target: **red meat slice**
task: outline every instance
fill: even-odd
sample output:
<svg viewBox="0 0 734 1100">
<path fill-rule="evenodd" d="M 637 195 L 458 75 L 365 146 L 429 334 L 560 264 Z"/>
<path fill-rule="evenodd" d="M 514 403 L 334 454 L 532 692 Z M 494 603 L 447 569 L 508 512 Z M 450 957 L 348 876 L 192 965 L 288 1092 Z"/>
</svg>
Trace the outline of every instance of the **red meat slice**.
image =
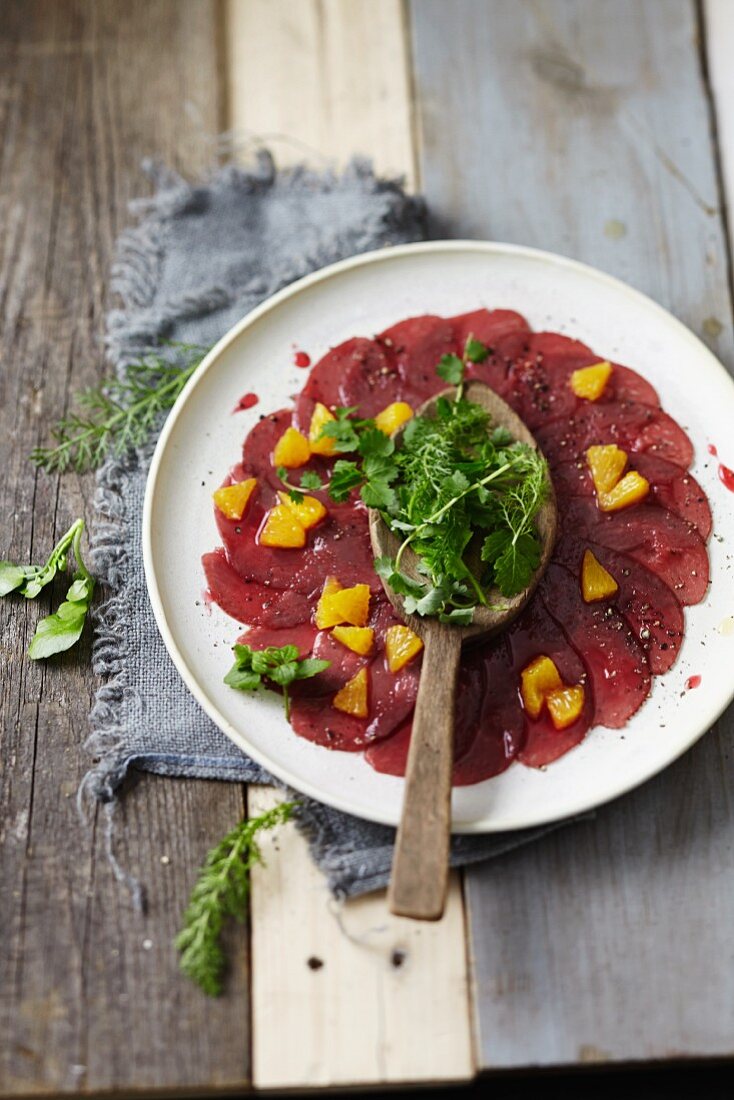
<svg viewBox="0 0 734 1100">
<path fill-rule="evenodd" d="M 659 400 L 655 389 L 636 372 L 616 363 L 602 396 L 594 403 L 577 397 L 570 385 L 571 375 L 576 369 L 599 362 L 598 357 L 591 355 L 573 358 L 567 355 L 537 353 L 518 358 L 512 366 L 508 380 L 507 399 L 532 431 L 556 419 L 582 415 L 590 406 L 632 402 L 659 407 Z"/>
<path fill-rule="evenodd" d="M 538 656 L 546 655 L 554 661 L 564 683 L 568 685 L 584 684 L 585 696 L 583 711 L 577 720 L 564 730 L 556 731 L 546 709 L 542 711 L 538 719 L 532 719 L 525 715 L 525 743 L 518 756 L 519 760 L 528 766 L 541 767 L 560 757 L 583 740 L 594 719 L 594 704 L 593 691 L 589 683 L 585 666 L 580 656 L 549 614 L 540 598 L 536 595 L 529 603 L 521 615 L 510 627 L 506 635 L 512 654 L 512 669 L 509 678 L 518 692 L 522 670 Z"/>
<path fill-rule="evenodd" d="M 463 658 L 456 700 L 453 786 L 461 786 L 479 782 L 507 769 L 523 745 L 525 723 L 514 683 L 510 675 L 511 661 L 508 645 L 501 639 L 491 647 L 475 650 Z M 378 772 L 401 776 L 405 774 L 412 724 L 406 721 L 392 736 L 369 749 L 365 758 Z"/>
<path fill-rule="evenodd" d="M 647 659 L 625 619 L 611 605 L 600 603 L 586 604 L 582 599 L 578 577 L 562 566 L 551 563 L 539 587 L 540 595 L 547 609 L 573 645 L 583 656 L 594 694 L 594 721 L 602 725 L 614 729 L 622 728 L 649 695 L 651 676 Z"/>
<path fill-rule="evenodd" d="M 514 333 L 530 334 L 530 329 L 526 320 L 521 314 L 511 310 L 496 309 L 494 310 L 480 309 L 450 318 L 449 322 L 453 325 L 460 354 L 464 348 L 467 340 L 471 335 L 492 350 L 496 350 L 496 344 L 503 338 Z"/>
<path fill-rule="evenodd" d="M 613 513 L 602 513 L 591 500 L 580 498 L 569 499 L 560 516 L 564 532 L 630 555 L 651 571 L 669 586 L 682 605 L 696 604 L 705 596 L 709 575 L 709 564 L 705 545 L 694 527 L 662 508 L 641 504 Z"/>
<path fill-rule="evenodd" d="M 296 625 L 287 627 L 273 627 L 266 625 L 252 625 L 238 638 L 238 642 L 259 650 L 271 647 L 281 648 L 287 645 L 296 645 L 301 659 L 312 653 L 318 633 L 317 628 L 308 620 Z"/>
<path fill-rule="evenodd" d="M 695 527 L 704 541 L 708 538 L 712 525 L 711 511 L 704 491 L 692 475 L 675 464 L 650 454 L 634 454 L 629 465 L 629 469 L 635 469 L 650 482 L 651 490 L 646 502 L 660 505 Z M 574 496 L 597 497 L 587 462 L 583 459 L 576 463 L 563 463 L 556 466 L 553 472 L 553 482 L 558 498 L 563 501 Z"/>
<path fill-rule="evenodd" d="M 533 353 L 545 356 L 561 355 L 580 358 L 584 358 L 595 355 L 591 348 L 580 341 L 560 333 L 540 331 L 532 333 L 528 341 L 529 350 Z M 598 357 L 595 361 L 599 361 Z"/>
<path fill-rule="evenodd" d="M 599 602 L 598 606 L 605 607 L 612 603 L 628 622 L 640 646 L 646 654 L 652 673 L 658 675 L 667 672 L 676 660 L 683 639 L 684 617 L 680 603 L 667 585 L 643 565 L 626 555 L 595 544 L 591 549 L 597 559 L 618 583 L 619 590 L 611 599 Z M 580 589 L 583 554 L 588 547 L 581 541 L 566 535 L 559 540 L 554 550 L 553 560 L 569 568 Z"/>
<path fill-rule="evenodd" d="M 391 400 L 404 400 L 416 408 L 433 395 L 446 387 L 446 383 L 438 376 L 436 369 L 442 357 L 447 354 L 460 354 L 463 349 L 460 345 L 452 321 L 429 314 L 408 319 L 393 326 L 381 333 L 378 339 L 392 354 L 400 377 L 400 395 Z"/>
<path fill-rule="evenodd" d="M 615 443 L 623 449 L 637 453 L 649 453 L 687 469 L 693 459 L 693 449 L 689 438 L 680 426 L 659 408 L 632 402 L 610 402 L 605 404 L 588 404 L 571 418 L 552 421 L 534 433 L 538 443 L 552 467 L 561 462 L 581 460 L 589 446 Z"/>
<path fill-rule="evenodd" d="M 202 556 L 202 560 L 210 596 L 223 611 L 242 624 L 254 624 L 276 628 L 292 628 L 309 620 L 312 613 L 312 605 L 307 596 L 289 589 L 277 591 L 264 584 L 243 581 L 227 561 L 224 550 L 220 549 Z"/>
<path fill-rule="evenodd" d="M 307 382 L 297 399 L 294 420 L 299 430 L 307 432 L 315 403 L 320 402 L 330 408 L 351 403 L 343 399 L 342 388 L 344 377 L 349 370 L 380 354 L 380 349 L 376 346 L 375 341 L 362 337 L 352 338 L 329 350 L 311 370 Z"/>
</svg>

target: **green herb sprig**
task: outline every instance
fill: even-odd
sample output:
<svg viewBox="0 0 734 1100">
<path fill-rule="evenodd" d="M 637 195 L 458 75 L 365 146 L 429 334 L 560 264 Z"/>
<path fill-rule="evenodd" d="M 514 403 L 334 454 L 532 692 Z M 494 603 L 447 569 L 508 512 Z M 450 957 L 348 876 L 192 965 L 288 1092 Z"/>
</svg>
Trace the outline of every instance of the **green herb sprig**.
<svg viewBox="0 0 734 1100">
<path fill-rule="evenodd" d="M 255 650 L 247 645 L 237 644 L 233 647 L 235 663 L 223 679 L 226 684 L 241 691 L 252 691 L 261 686 L 277 685 L 281 688 L 285 704 L 286 718 L 290 718 L 290 705 L 289 686 L 296 681 L 314 677 L 330 666 L 330 661 L 316 658 L 301 659 L 296 646 L 268 647 L 262 650 Z"/>
<path fill-rule="evenodd" d="M 27 654 L 33 659 L 44 659 L 72 647 L 80 638 L 93 594 L 95 581 L 84 564 L 81 552 L 81 539 L 85 522 L 78 518 L 55 546 L 43 566 L 24 566 L 5 561 L 0 562 L 0 597 L 14 591 L 32 600 L 51 582 L 58 572 L 66 568 L 69 551 L 73 553 L 76 563 L 76 569 L 65 599 L 56 612 L 39 620 Z"/>
<path fill-rule="evenodd" d="M 108 456 L 121 456 L 131 449 L 144 444 L 159 425 L 162 417 L 173 405 L 208 349 L 193 345 L 169 343 L 159 353 L 149 354 L 127 366 L 124 377 L 108 379 L 102 386 L 85 390 L 76 398 L 80 411 L 71 412 L 58 421 L 50 433 L 56 442 L 50 446 L 36 448 L 29 457 L 36 465 L 50 472 L 62 472 L 71 468 L 79 472 L 97 468 Z"/>
<path fill-rule="evenodd" d="M 201 869 L 183 917 L 183 926 L 173 942 L 181 954 L 180 969 L 212 997 L 221 993 L 226 960 L 220 939 L 226 917 L 242 921 L 246 916 L 250 885 L 250 871 L 257 864 L 265 865 L 257 839 L 258 835 L 285 823 L 291 818 L 299 803 L 289 800 L 253 819 L 242 821 L 209 852 Z"/>
<path fill-rule="evenodd" d="M 355 417 L 356 408 L 335 409 L 335 420 L 325 424 L 321 434 L 334 440 L 337 452 L 355 454 L 353 460 L 337 459 L 327 486 L 330 497 L 340 503 L 358 488 L 365 504 L 380 510 L 386 524 L 403 539 L 394 560 L 383 558 L 374 563 L 377 571 L 397 593 L 403 596 L 405 611 L 465 625 L 472 621 L 475 606 L 488 604 L 488 591 L 496 587 L 505 599 L 525 589 L 540 562 L 541 547 L 534 521 L 549 492 L 547 463 L 533 447 L 515 441 L 503 427 L 492 430 L 487 412 L 481 406 L 462 397 L 467 364 L 481 362 L 490 354 L 487 347 L 470 335 L 462 355 L 444 355 L 435 368 L 442 379 L 458 388 L 453 400 L 440 398 L 433 417 L 414 417 L 404 429 L 400 448 L 396 450 L 394 441 L 377 430 L 374 421 Z M 418 571 L 425 580 L 413 578 L 400 569 L 403 557 L 409 545 L 419 559 Z"/>
</svg>

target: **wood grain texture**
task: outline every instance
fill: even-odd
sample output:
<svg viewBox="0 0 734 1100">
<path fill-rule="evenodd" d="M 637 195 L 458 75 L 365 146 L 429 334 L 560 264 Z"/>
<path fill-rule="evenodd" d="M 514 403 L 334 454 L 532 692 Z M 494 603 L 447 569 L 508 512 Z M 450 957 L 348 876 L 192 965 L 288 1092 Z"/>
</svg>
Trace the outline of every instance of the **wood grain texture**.
<svg viewBox="0 0 734 1100">
<path fill-rule="evenodd" d="M 731 64 L 731 59 L 734 48 L 734 5 L 728 0 L 704 0 L 702 7 L 704 18 L 705 43 L 708 73 L 715 110 L 716 133 L 725 209 L 728 213 L 729 247 L 734 249 L 734 236 L 732 232 L 732 221 L 734 217 L 734 71 Z"/>
<path fill-rule="evenodd" d="M 226 38 L 230 78 L 231 128 L 243 151 L 261 139 L 274 149 L 282 165 L 307 160 L 314 168 L 333 163 L 343 167 L 356 153 L 371 157 L 379 171 L 404 175 L 414 183 L 414 158 L 409 61 L 402 0 L 280 0 L 227 0 Z"/>
<path fill-rule="evenodd" d="M 338 905 L 329 895 L 323 878 L 311 861 L 304 841 L 291 824 L 262 841 L 267 867 L 254 869 L 252 880 L 253 1077 L 256 1088 L 320 1088 L 351 1085 L 372 1086 L 410 1082 L 442 1082 L 467 1079 L 473 1074 L 461 890 L 457 876 L 452 876 L 443 920 L 429 925 L 389 915 L 383 892 Z M 251 816 L 273 806 L 283 796 L 269 788 L 249 788 L 248 805 Z"/>
<path fill-rule="evenodd" d="M 699 56 L 695 5 L 680 0 L 598 3 L 559 0 L 516 3 L 418 0 L 411 8 L 421 144 L 420 166 L 430 207 L 450 233 L 532 244 L 590 262 L 648 292 L 700 334 L 730 369 L 734 363 L 727 261 L 706 88 Z M 731 930 L 734 925 L 733 717 L 730 711 L 700 743 L 662 776 L 599 813 L 594 823 L 574 826 L 467 874 L 479 1057 L 484 1068 L 734 1054 L 734 975 Z"/>
<path fill-rule="evenodd" d="M 88 633 L 75 651 L 47 663 L 32 664 L 23 656 L 36 619 L 52 602 L 45 594 L 33 606 L 11 598 L 0 602 L 2 673 L 0 680 L 0 928 L 0 1094 L 68 1093 L 206 1086 L 244 1084 L 248 1076 L 247 942 L 243 931 L 232 944 L 234 976 L 226 997 L 215 1005 L 179 976 L 171 940 L 199 864 L 213 839 L 230 828 L 243 812 L 243 790 L 235 785 L 142 778 L 128 794 L 120 819 L 117 857 L 148 886 L 148 915 L 133 912 L 127 892 L 115 882 L 104 854 L 105 813 L 99 812 L 90 832 L 82 827 L 73 804 L 77 786 L 90 761 L 83 746 L 94 687 Z M 0 478 L 0 556 L 25 561 L 43 560 L 54 540 L 77 514 L 91 518 L 92 479 L 36 473 L 25 457 L 81 386 L 92 383 L 104 369 L 102 337 L 107 275 L 115 234 L 128 223 L 127 200 L 147 189 L 138 166 L 143 155 L 156 155 L 193 172 L 208 162 L 220 115 L 214 5 L 207 0 L 137 0 L 123 4 L 93 0 L 5 0 L 0 13 Z"/>
<path fill-rule="evenodd" d="M 447 887 L 449 849 L 451 830 L 451 782 L 454 746 L 454 712 L 462 637 L 460 631 L 437 622 L 423 624 L 423 635 L 425 644 L 408 757 L 400 825 L 397 834 L 388 897 L 389 910 L 394 914 L 421 920 L 438 920 L 443 914 Z"/>
</svg>

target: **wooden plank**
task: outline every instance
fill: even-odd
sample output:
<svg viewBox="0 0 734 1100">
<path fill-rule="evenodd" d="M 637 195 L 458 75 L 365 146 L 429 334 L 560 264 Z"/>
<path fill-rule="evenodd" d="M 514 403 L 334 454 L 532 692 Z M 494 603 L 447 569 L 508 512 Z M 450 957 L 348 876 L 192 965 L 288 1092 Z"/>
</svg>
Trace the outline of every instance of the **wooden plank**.
<svg viewBox="0 0 734 1100">
<path fill-rule="evenodd" d="M 83 746 L 93 690 L 89 641 L 59 660 L 33 666 L 23 655 L 34 623 L 51 601 L 42 595 L 38 608 L 10 600 L 0 602 L 2 660 L 0 742 L 0 928 L 0 1091 L 3 1095 L 136 1090 L 147 1095 L 160 1088 L 242 1085 L 248 1077 L 247 941 L 243 931 L 233 945 L 234 977 L 226 997 L 214 1004 L 179 976 L 171 939 L 204 851 L 243 813 L 243 792 L 237 785 L 143 778 L 129 794 L 120 823 L 117 855 L 148 887 L 148 914 L 138 915 L 113 877 L 104 855 L 104 813 L 99 813 L 91 834 L 81 827 L 74 805 L 75 788 L 90 762 Z M 115 235 L 128 221 L 127 200 L 144 190 L 139 158 L 152 153 L 194 171 L 211 158 L 210 134 L 220 125 L 214 3 L 209 0 L 132 0 L 124 5 L 94 0 L 7 0 L 0 16 L 0 462 L 0 514 L 4 519 L 0 555 L 26 561 L 43 559 L 54 539 L 77 514 L 91 517 L 92 478 L 67 475 L 61 480 L 36 473 L 25 457 L 80 387 L 92 383 L 104 368 L 101 344 L 106 277 Z"/>
<path fill-rule="evenodd" d="M 262 843 L 267 866 L 252 872 L 252 915 L 253 1080 L 259 1089 L 434 1082 L 467 1079 L 473 1072 L 470 1036 L 467 1024 L 467 994 L 461 890 L 458 876 L 452 876 L 445 914 L 440 924 L 426 924 L 390 915 L 383 891 L 339 906 L 329 895 L 324 879 L 309 859 L 306 844 L 291 824 Z M 282 794 L 269 788 L 249 788 L 249 814 L 260 813 L 282 799 Z"/>
<path fill-rule="evenodd" d="M 402 174 L 414 183 L 409 65 L 402 0 L 298 0 L 228 0 L 227 39 L 230 80 L 231 128 L 244 151 L 260 138 L 276 151 L 280 163 L 289 164 L 306 159 L 318 167 L 333 162 L 342 167 L 356 152 L 371 156 L 380 172 Z"/>
<path fill-rule="evenodd" d="M 701 334 L 731 369 L 733 360 L 727 261 L 705 85 L 698 53 L 695 5 L 679 0 L 601 3 L 559 0 L 516 3 L 420 0 L 411 7 L 420 132 L 420 166 L 430 207 L 452 234 L 495 238 L 544 247 L 596 264 L 648 292 Z M 731 928 L 734 923 L 734 838 L 730 807 L 734 795 L 733 716 L 730 711 L 706 738 L 664 775 L 599 813 L 595 823 L 570 828 L 467 875 L 480 1062 L 484 1068 L 734 1054 Z"/>
<path fill-rule="evenodd" d="M 473 1072 L 469 1018 L 463 904 L 458 876 L 452 877 L 446 915 L 439 925 L 417 925 L 388 915 L 384 892 L 346 905 L 339 924 L 328 901 L 323 880 L 310 861 L 305 845 L 290 827 L 284 831 L 266 872 L 254 871 L 252 894 L 252 957 L 253 1075 L 255 1086 L 266 1088 L 466 1079 Z M 227 19 L 232 78 L 229 94 L 230 126 L 238 136 L 247 131 L 280 133 L 287 139 L 274 145 L 285 162 L 305 159 L 318 168 L 326 156 L 343 165 L 356 150 L 371 156 L 379 168 L 414 178 L 406 42 L 399 1 L 378 0 L 365 6 L 356 0 L 302 0 L 298 5 L 282 0 L 230 0 Z M 250 791 L 249 813 L 273 803 L 273 791 Z M 311 971 L 307 959 L 320 958 L 324 966 Z"/>
<path fill-rule="evenodd" d="M 728 212 L 728 226 L 731 248 L 734 243 L 732 232 L 732 220 L 734 216 L 734 72 L 731 65 L 731 58 L 734 53 L 734 5 L 728 0 L 704 0 L 703 8 L 704 16 L 705 42 L 709 77 L 714 103 L 723 192 L 725 199 L 725 208 Z"/>
</svg>

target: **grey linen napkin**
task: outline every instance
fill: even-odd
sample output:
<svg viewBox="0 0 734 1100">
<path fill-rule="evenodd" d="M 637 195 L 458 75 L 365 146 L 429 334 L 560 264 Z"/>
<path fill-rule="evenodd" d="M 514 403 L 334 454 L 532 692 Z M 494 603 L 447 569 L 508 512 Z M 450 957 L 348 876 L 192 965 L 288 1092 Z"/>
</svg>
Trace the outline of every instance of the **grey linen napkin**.
<svg viewBox="0 0 734 1100">
<path fill-rule="evenodd" d="M 155 196 L 132 204 L 140 223 L 120 236 L 112 283 L 122 305 L 107 316 L 108 346 L 116 371 L 123 374 L 127 364 L 163 339 L 210 346 L 260 301 L 304 274 L 348 256 L 383 246 L 419 240 L 426 234 L 423 202 L 405 194 L 397 182 L 377 179 L 368 164 L 356 160 L 342 175 L 316 174 L 303 168 L 277 172 L 268 153 L 260 153 L 255 169 L 224 168 L 207 185 L 192 185 L 160 166 L 145 166 L 155 185 Z M 114 859 L 111 835 L 112 813 L 121 784 L 131 767 L 171 776 L 191 776 L 251 783 L 276 782 L 219 731 L 184 688 L 160 638 L 147 596 L 141 550 L 142 507 L 150 448 L 120 461 L 108 460 L 98 475 L 92 545 L 93 568 L 113 594 L 95 615 L 94 668 L 103 681 L 91 714 L 91 733 L 87 744 L 96 761 L 81 785 L 80 802 L 90 797 L 106 804 L 110 825 L 108 850 L 115 873 L 139 894 L 139 889 Z M 389 874 L 395 830 L 347 815 L 305 798 L 297 822 L 309 839 L 312 855 L 336 896 L 355 896 L 385 885 Z M 500 854 L 548 831 L 539 829 L 481 837 L 454 837 L 451 861 L 457 867 Z"/>
</svg>

